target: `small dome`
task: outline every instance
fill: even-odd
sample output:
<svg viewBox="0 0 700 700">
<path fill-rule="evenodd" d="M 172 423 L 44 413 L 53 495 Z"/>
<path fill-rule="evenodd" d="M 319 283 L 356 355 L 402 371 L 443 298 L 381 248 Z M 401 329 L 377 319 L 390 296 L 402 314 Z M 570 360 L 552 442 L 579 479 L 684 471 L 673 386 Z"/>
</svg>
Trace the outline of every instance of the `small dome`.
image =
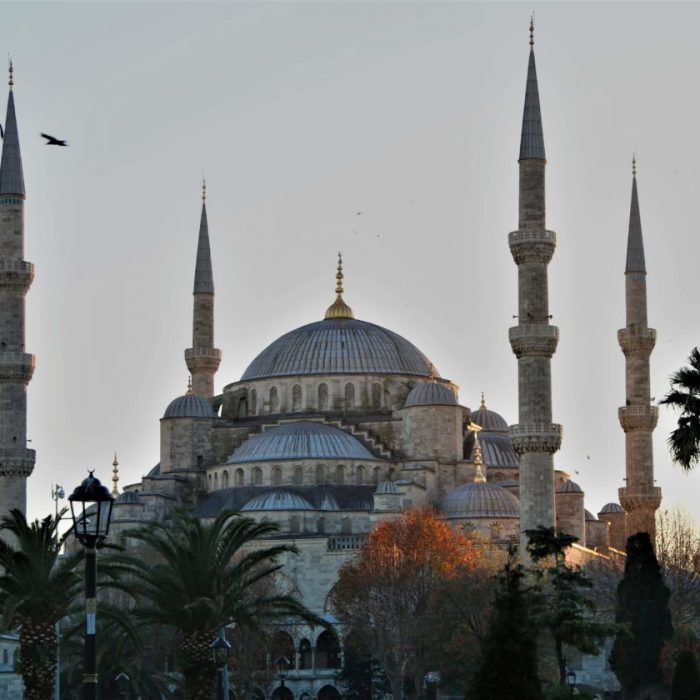
<svg viewBox="0 0 700 700">
<path fill-rule="evenodd" d="M 498 413 L 489 410 L 483 405 L 477 410 L 471 412 L 471 422 L 477 424 L 483 431 L 504 432 L 508 432 L 508 425 L 504 418 Z"/>
<path fill-rule="evenodd" d="M 142 505 L 143 503 L 139 496 L 137 492 L 131 491 L 124 491 L 115 499 L 115 505 Z"/>
<path fill-rule="evenodd" d="M 624 509 L 617 503 L 612 502 L 603 506 L 603 508 L 599 511 L 599 515 L 601 514 L 616 513 L 624 513 Z"/>
<path fill-rule="evenodd" d="M 585 510 L 585 521 L 590 522 L 598 522 L 598 520 L 591 512 L 586 509 Z"/>
<path fill-rule="evenodd" d="M 399 487 L 395 482 L 389 481 L 385 481 L 378 484 L 375 490 L 374 494 L 396 494 L 400 493 Z"/>
<path fill-rule="evenodd" d="M 342 459 L 347 460 L 378 461 L 376 457 L 354 436 L 340 429 L 323 423 L 303 421 L 279 425 L 253 435 L 234 450 L 226 463 L 233 464 L 261 461 L 274 461 L 294 459 Z"/>
<path fill-rule="evenodd" d="M 314 506 L 308 501 L 297 493 L 281 490 L 275 490 L 263 493 L 253 497 L 241 507 L 241 511 L 260 511 L 283 510 L 315 510 Z"/>
<path fill-rule="evenodd" d="M 568 479 L 568 480 L 562 482 L 556 489 L 556 493 L 583 493 L 583 491 L 579 485 L 572 480 Z"/>
<path fill-rule="evenodd" d="M 428 383 L 420 383 L 413 387 L 407 396 L 404 407 L 435 405 L 459 405 L 454 394 L 446 385 L 435 382 Z"/>
<path fill-rule="evenodd" d="M 475 482 L 461 486 L 447 494 L 440 503 L 440 509 L 448 519 L 498 518 L 520 518 L 519 501 L 513 494 L 495 483 L 483 482 Z"/>
<path fill-rule="evenodd" d="M 164 419 L 171 418 L 212 418 L 216 417 L 214 410 L 210 403 L 202 397 L 191 394 L 186 394 L 175 399 L 169 404 L 163 416 Z"/>
</svg>

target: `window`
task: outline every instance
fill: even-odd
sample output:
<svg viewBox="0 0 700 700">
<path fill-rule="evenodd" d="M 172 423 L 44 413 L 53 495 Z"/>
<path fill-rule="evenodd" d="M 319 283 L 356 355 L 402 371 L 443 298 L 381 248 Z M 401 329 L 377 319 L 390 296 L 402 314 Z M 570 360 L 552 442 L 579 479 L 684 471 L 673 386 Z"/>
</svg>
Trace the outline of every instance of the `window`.
<svg viewBox="0 0 700 700">
<path fill-rule="evenodd" d="M 300 524 L 300 517 L 295 515 L 290 518 L 290 529 L 291 533 L 299 533 L 301 529 Z"/>
<path fill-rule="evenodd" d="M 317 485 L 324 484 L 325 482 L 325 474 L 323 465 L 317 465 L 315 469 L 315 481 Z"/>
<path fill-rule="evenodd" d="M 360 485 L 364 483 L 365 481 L 365 469 L 363 465 L 359 465 L 356 469 L 356 484 Z"/>
<path fill-rule="evenodd" d="M 346 410 L 354 408 L 355 404 L 355 386 L 351 383 L 345 384 L 345 406 Z"/>
<path fill-rule="evenodd" d="M 337 637 L 333 632 L 326 630 L 319 635 L 316 645 L 316 652 L 315 665 L 317 669 L 327 669 L 340 668 L 340 645 Z"/>
<path fill-rule="evenodd" d="M 299 645 L 299 669 L 311 669 L 312 659 L 312 650 L 310 641 L 307 639 L 302 639 Z"/>
<path fill-rule="evenodd" d="M 257 413 L 257 393 L 254 388 L 250 393 L 250 415 L 255 416 Z"/>
<path fill-rule="evenodd" d="M 218 490 L 219 486 L 219 483 L 218 472 L 214 474 L 214 490 Z"/>
<path fill-rule="evenodd" d="M 278 391 L 276 387 L 271 387 L 269 391 L 269 401 L 270 413 L 275 414 L 279 412 L 279 404 Z"/>
<path fill-rule="evenodd" d="M 376 485 L 380 482 L 381 473 L 381 469 L 378 466 L 374 468 L 373 473 L 373 484 Z"/>
<path fill-rule="evenodd" d="M 282 485 L 282 469 L 279 467 L 274 467 L 272 474 L 272 481 L 273 485 Z"/>
<path fill-rule="evenodd" d="M 225 489 L 229 487 L 229 474 L 228 470 L 224 470 L 222 474 L 222 488 L 224 488 Z"/>
<path fill-rule="evenodd" d="M 317 521 L 317 534 L 325 534 L 325 521 L 323 517 L 320 517 Z"/>
<path fill-rule="evenodd" d="M 297 384 L 293 386 L 292 391 L 292 411 L 297 412 L 301 411 L 302 405 L 302 391 L 301 386 Z"/>
<path fill-rule="evenodd" d="M 375 407 L 381 407 L 381 398 L 382 392 L 381 385 L 375 382 L 372 386 L 372 405 Z"/>
<path fill-rule="evenodd" d="M 352 533 L 352 520 L 348 517 L 341 519 L 341 534 L 347 535 Z"/>
<path fill-rule="evenodd" d="M 328 387 L 325 383 L 321 383 L 318 387 L 318 410 L 328 410 Z"/>
<path fill-rule="evenodd" d="M 344 484 L 345 482 L 345 468 L 343 465 L 339 465 L 336 469 L 336 483 L 339 484 Z"/>
<path fill-rule="evenodd" d="M 388 476 L 388 481 L 393 482 L 395 479 L 395 471 L 393 467 L 389 469 Z"/>
<path fill-rule="evenodd" d="M 262 478 L 263 476 L 261 467 L 255 467 L 252 472 L 252 481 L 253 485 L 262 485 Z"/>
<path fill-rule="evenodd" d="M 244 474 L 243 469 L 239 468 L 235 470 L 234 480 L 235 486 L 243 486 L 244 484 Z"/>
<path fill-rule="evenodd" d="M 303 485 L 304 475 L 303 468 L 299 466 L 295 468 L 294 477 L 294 485 Z"/>
</svg>

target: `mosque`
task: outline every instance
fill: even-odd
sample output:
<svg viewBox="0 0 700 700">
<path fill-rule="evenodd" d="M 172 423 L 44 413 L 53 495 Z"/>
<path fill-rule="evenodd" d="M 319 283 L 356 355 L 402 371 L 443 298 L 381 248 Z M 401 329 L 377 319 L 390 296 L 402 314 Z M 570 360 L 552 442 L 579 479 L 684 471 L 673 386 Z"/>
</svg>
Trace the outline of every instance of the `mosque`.
<svg viewBox="0 0 700 700">
<path fill-rule="evenodd" d="M 585 509 L 583 490 L 553 463 L 563 430 L 552 418 L 550 361 L 557 347 L 558 329 L 549 324 L 547 267 L 556 249 L 556 234 L 545 226 L 545 152 L 531 27 L 531 37 L 519 160 L 520 178 L 519 225 L 507 238 L 518 276 L 518 324 L 507 331 L 518 365 L 519 417 L 513 426 L 489 405 L 485 396 L 473 411 L 460 401 L 459 390 L 415 345 L 393 331 L 357 318 L 345 297 L 343 261 L 338 257 L 335 295 L 326 311 L 300 328 L 287 331 L 254 357 L 240 378 L 215 391 L 215 378 L 222 355 L 214 341 L 214 280 L 204 188 L 194 276 L 192 346 L 183 353 L 192 379 L 186 393 L 170 402 L 160 419 L 160 461 L 138 482 L 119 490 L 116 460 L 113 475 L 115 502 L 113 520 L 114 536 L 133 526 L 167 518 L 174 509 L 184 507 L 206 521 L 228 507 L 279 525 L 279 538 L 295 544 L 301 552 L 286 563 L 284 585 L 313 610 L 333 620 L 329 596 L 341 565 L 356 554 L 375 525 L 413 507 L 432 506 L 450 523 L 497 545 L 520 541 L 521 531 L 538 525 L 555 526 L 579 538 L 579 551 L 595 556 L 623 546 L 628 531 L 650 530 L 662 495 L 654 485 L 651 443 L 657 413 L 649 398 L 649 358 L 656 338 L 646 319 L 646 273 L 635 172 L 633 178 L 626 269 L 626 327 L 617 333 L 626 361 L 626 402 L 618 411 L 627 444 L 626 487 L 595 516 Z M 34 468 L 34 451 L 26 447 L 26 392 L 35 360 L 24 348 L 24 301 L 33 277 L 33 265 L 23 260 L 23 212 L 25 195 L 11 75 L 0 177 L 0 511 L 26 503 L 26 480 Z M 286 683 L 291 699 L 338 698 L 335 677 L 342 662 L 344 639 L 326 631 L 298 626 L 279 632 L 292 666 Z"/>
</svg>

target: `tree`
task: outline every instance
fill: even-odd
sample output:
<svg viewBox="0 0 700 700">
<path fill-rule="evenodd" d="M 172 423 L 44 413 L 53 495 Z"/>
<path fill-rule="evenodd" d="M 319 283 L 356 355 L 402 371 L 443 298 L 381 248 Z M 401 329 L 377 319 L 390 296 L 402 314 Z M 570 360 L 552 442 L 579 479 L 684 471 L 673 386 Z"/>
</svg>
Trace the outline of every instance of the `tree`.
<svg viewBox="0 0 700 700">
<path fill-rule="evenodd" d="M 690 353 L 688 367 L 683 367 L 670 377 L 671 390 L 659 403 L 671 406 L 680 412 L 677 428 L 671 432 L 668 441 L 673 460 L 687 471 L 691 470 L 700 463 L 700 350 L 696 347 Z"/>
<path fill-rule="evenodd" d="M 479 700 L 484 697 L 493 700 L 541 700 L 542 692 L 537 670 L 536 641 L 537 631 L 530 613 L 534 600 L 534 591 L 524 585 L 525 574 L 524 567 L 516 563 L 517 551 L 515 547 L 510 547 L 508 558 L 497 580 L 492 617 L 483 646 L 482 657 L 467 696 L 468 700 Z"/>
<path fill-rule="evenodd" d="M 671 695 L 671 700 L 697 700 L 700 696 L 700 673 L 695 655 L 690 651 L 685 651 L 680 654 L 677 662 L 673 679 Z"/>
<path fill-rule="evenodd" d="M 595 620 L 596 604 L 583 590 L 592 588 L 592 582 L 580 567 L 568 564 L 566 560 L 566 552 L 578 538 L 541 526 L 534 530 L 527 530 L 528 542 L 527 550 L 534 564 L 540 563 L 544 565 L 533 570 L 542 587 L 534 615 L 535 622 L 539 628 L 548 632 L 553 642 L 559 674 L 559 682 L 562 687 L 566 684 L 566 669 L 565 644 L 583 653 L 594 655 L 599 653 L 606 639 L 620 631 L 620 626 L 601 622 Z"/>
<path fill-rule="evenodd" d="M 420 689 L 426 671 L 423 653 L 423 633 L 431 613 L 430 599 L 439 582 L 475 566 L 478 560 L 478 552 L 466 537 L 453 531 L 430 510 L 412 510 L 393 520 L 382 522 L 370 535 L 357 558 L 342 567 L 333 594 L 333 602 L 336 613 L 344 627 L 355 635 L 370 657 L 379 661 L 390 683 L 393 697 L 398 700 L 404 695 L 404 683 L 409 679 Z"/>
<path fill-rule="evenodd" d="M 18 670 L 23 677 L 26 700 L 51 700 L 55 680 L 57 643 L 56 624 L 75 607 L 83 587 L 83 578 L 76 570 L 83 557 L 82 551 L 59 557 L 65 537 L 58 537 L 58 520 L 51 516 L 28 523 L 23 513 L 15 508 L 0 521 L 0 531 L 4 535 L 0 540 L 0 604 L 2 608 L 1 629 L 19 629 L 20 639 Z"/>
<path fill-rule="evenodd" d="M 124 534 L 147 545 L 143 553 L 114 555 L 113 562 L 129 579 L 114 585 L 135 598 L 134 616 L 144 624 L 170 626 L 177 635 L 187 698 L 210 700 L 214 694 L 216 674 L 210 646 L 222 627 L 232 624 L 243 630 L 257 630 L 267 622 L 284 618 L 301 619 L 313 624 L 327 624 L 308 610 L 294 596 L 259 593 L 258 583 L 274 576 L 283 566 L 277 561 L 281 555 L 297 551 L 288 545 L 264 546 L 259 539 L 274 535 L 279 528 L 268 521 L 259 522 L 232 511 L 222 511 L 211 524 L 204 524 L 197 518 L 180 511 L 170 522 L 157 523 Z"/>
<path fill-rule="evenodd" d="M 660 655 L 665 642 L 670 639 L 673 632 L 669 603 L 669 590 L 664 584 L 660 568 L 648 533 L 641 532 L 629 537 L 626 547 L 627 558 L 623 577 L 618 586 L 617 597 L 616 622 L 628 625 L 628 631 L 619 633 L 615 639 L 610 659 L 611 666 L 621 684 L 624 700 L 634 700 L 642 692 L 653 692 L 661 679 Z"/>
</svg>

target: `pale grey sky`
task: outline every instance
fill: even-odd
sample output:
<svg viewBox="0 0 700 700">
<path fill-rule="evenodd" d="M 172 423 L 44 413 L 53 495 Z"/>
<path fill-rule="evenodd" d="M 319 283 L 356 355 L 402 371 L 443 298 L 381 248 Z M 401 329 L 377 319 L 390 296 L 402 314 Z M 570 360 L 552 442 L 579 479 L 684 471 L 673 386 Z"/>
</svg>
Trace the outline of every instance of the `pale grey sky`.
<svg viewBox="0 0 700 700">
<path fill-rule="evenodd" d="M 28 350 L 38 356 L 35 376 L 29 387 L 29 433 L 38 461 L 29 483 L 29 514 L 41 515 L 51 510 L 50 485 L 59 481 L 69 492 L 92 466 L 109 483 L 113 449 L 121 459 L 121 485 L 137 480 L 159 460 L 159 419 L 169 401 L 185 391 L 187 374 L 182 351 L 190 345 L 192 286 L 202 170 L 208 180 L 208 208 L 216 290 L 216 339 L 224 354 L 216 389 L 238 379 L 249 362 L 272 340 L 294 327 L 319 319 L 333 298 L 335 253 L 343 249 L 347 300 L 359 318 L 386 326 L 414 342 L 443 374 L 461 386 L 460 402 L 475 408 L 484 389 L 489 407 L 517 423 L 517 366 L 506 336 L 517 310 L 516 269 L 507 246 L 507 233 L 517 227 L 517 158 L 525 82 L 530 5 L 429 2 L 220 3 L 3 3 L 0 47 L 15 59 L 17 109 L 27 188 L 26 258 L 38 266 L 27 304 Z M 555 462 L 585 488 L 587 507 L 594 512 L 615 497 L 624 475 L 624 439 L 616 409 L 624 400 L 624 360 L 615 333 L 624 323 L 624 268 L 633 150 L 638 154 L 641 211 L 647 256 L 650 322 L 660 337 L 652 359 L 652 395 L 663 396 L 668 376 L 700 341 L 697 209 L 700 191 L 699 5 L 536 3 L 536 53 L 548 162 L 548 227 L 558 232 L 558 248 L 550 268 L 550 307 L 562 338 L 553 362 L 554 419 L 564 425 L 564 442 Z M 700 474 L 686 476 L 670 463 L 664 441 L 676 418 L 663 408 L 655 439 L 656 473 L 665 504 L 695 510 Z M 46 148 L 39 137 L 41 130 L 69 140 L 69 149 Z"/>
</svg>

